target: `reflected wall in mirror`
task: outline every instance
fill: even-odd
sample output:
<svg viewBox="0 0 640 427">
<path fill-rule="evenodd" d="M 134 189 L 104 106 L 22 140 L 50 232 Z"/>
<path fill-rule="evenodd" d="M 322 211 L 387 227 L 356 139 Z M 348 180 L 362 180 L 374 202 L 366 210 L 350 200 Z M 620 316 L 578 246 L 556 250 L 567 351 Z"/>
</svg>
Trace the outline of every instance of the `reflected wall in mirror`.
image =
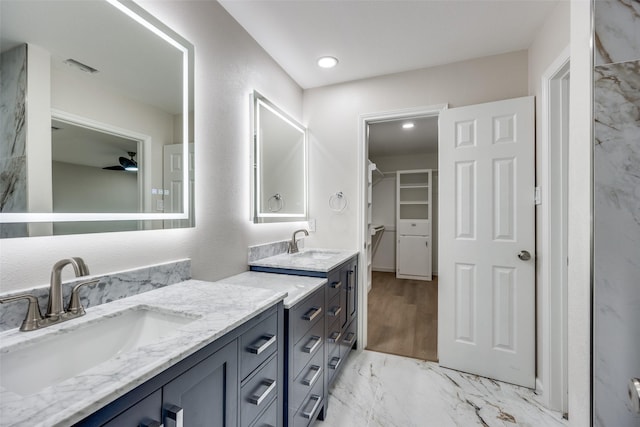
<svg viewBox="0 0 640 427">
<path fill-rule="evenodd" d="M 74 0 L 1 0 L 0 5 L 0 157 L 0 237 L 16 237 L 193 226 L 193 45 L 132 2 L 125 0 L 78 1 Z M 138 171 L 122 170 L 134 164 L 138 165 Z"/>
<path fill-rule="evenodd" d="M 253 221 L 257 223 L 270 222 L 301 221 L 307 219 L 307 133 L 305 128 L 257 92 L 252 94 L 253 133 L 254 137 L 253 152 L 253 184 L 252 211 Z"/>
</svg>

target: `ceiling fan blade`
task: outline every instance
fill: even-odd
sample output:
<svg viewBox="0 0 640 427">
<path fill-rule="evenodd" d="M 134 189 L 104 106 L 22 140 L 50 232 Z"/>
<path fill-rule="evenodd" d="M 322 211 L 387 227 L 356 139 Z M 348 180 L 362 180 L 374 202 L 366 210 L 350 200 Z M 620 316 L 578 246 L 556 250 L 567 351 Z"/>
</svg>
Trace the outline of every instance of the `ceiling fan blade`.
<svg viewBox="0 0 640 427">
<path fill-rule="evenodd" d="M 113 166 L 104 167 L 101 169 L 106 170 L 125 170 L 123 166 L 119 165 L 115 165 Z"/>
<path fill-rule="evenodd" d="M 133 160 L 123 157 L 119 157 L 119 160 L 120 164 L 124 169 L 133 167 L 137 167 L 137 163 Z"/>
</svg>

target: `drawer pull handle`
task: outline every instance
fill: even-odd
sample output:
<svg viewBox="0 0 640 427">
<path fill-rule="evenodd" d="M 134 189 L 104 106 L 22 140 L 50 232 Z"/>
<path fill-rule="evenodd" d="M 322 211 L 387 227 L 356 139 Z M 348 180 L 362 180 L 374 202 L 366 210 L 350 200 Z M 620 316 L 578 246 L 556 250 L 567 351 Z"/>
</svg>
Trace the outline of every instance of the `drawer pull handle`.
<svg viewBox="0 0 640 427">
<path fill-rule="evenodd" d="M 276 380 L 264 380 L 260 385 L 256 391 L 256 392 L 263 387 L 265 389 L 259 394 L 255 394 L 247 399 L 251 403 L 255 405 L 260 405 L 276 387 Z"/>
<path fill-rule="evenodd" d="M 302 416 L 307 419 L 311 419 L 313 415 L 316 411 L 321 401 L 321 397 L 318 395 L 311 395 L 307 404 L 305 408 L 302 413 Z M 313 400 L 314 402 L 313 406 L 310 411 L 306 411 L 306 409 Z"/>
<path fill-rule="evenodd" d="M 329 315 L 333 317 L 337 317 L 342 310 L 342 307 L 338 306 L 334 306 L 329 312 Z"/>
<path fill-rule="evenodd" d="M 322 308 L 320 307 L 312 307 L 308 312 L 303 315 L 303 319 L 310 321 L 312 321 L 322 312 Z"/>
<path fill-rule="evenodd" d="M 317 336 L 312 336 L 308 343 L 302 348 L 303 352 L 308 353 L 313 353 L 320 345 L 322 341 L 321 337 Z M 309 343 L 313 341 L 314 343 L 310 346 L 309 347 Z"/>
<path fill-rule="evenodd" d="M 163 427 L 163 424 L 155 420 L 149 419 L 150 418 L 145 418 L 139 423 L 138 427 Z"/>
<path fill-rule="evenodd" d="M 316 380 L 319 378 L 322 371 L 320 366 L 314 365 L 312 365 L 309 369 L 310 372 L 314 372 L 313 376 L 311 378 L 305 377 L 307 378 L 303 378 L 302 383 L 303 384 L 310 387 L 314 384 L 315 384 Z"/>
<path fill-rule="evenodd" d="M 327 338 L 328 342 L 333 343 L 337 343 L 341 336 L 341 333 L 338 331 L 333 331 L 330 336 Z"/>
<path fill-rule="evenodd" d="M 275 343 L 277 339 L 276 335 L 264 335 L 257 341 L 246 349 L 251 353 L 258 355 L 260 354 L 273 344 Z"/>
<path fill-rule="evenodd" d="M 330 360 L 329 365 L 329 367 L 334 370 L 337 369 L 341 362 L 341 358 L 339 357 L 334 357 Z"/>
<path fill-rule="evenodd" d="M 344 343 L 345 342 L 350 347 L 352 346 L 355 340 L 355 336 L 356 336 L 354 332 L 349 332 L 345 337 Z"/>
<path fill-rule="evenodd" d="M 183 427 L 183 408 L 179 407 L 180 406 L 169 404 L 165 404 L 163 410 L 164 408 L 164 418 L 165 422 L 164 424 L 168 427 Z"/>
<path fill-rule="evenodd" d="M 330 286 L 334 289 L 339 289 L 342 285 L 342 281 L 338 281 L 336 282 L 332 282 Z"/>
</svg>

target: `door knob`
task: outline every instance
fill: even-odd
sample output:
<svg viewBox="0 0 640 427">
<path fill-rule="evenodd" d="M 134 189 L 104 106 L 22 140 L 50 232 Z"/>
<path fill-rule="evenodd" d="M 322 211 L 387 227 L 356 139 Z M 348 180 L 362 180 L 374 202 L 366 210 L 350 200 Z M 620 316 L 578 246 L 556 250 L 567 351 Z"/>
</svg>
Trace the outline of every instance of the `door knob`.
<svg viewBox="0 0 640 427">
<path fill-rule="evenodd" d="M 636 413 L 640 414 L 640 378 L 632 378 L 629 383 L 629 390 L 628 390 L 630 402 L 632 410 Z"/>
<path fill-rule="evenodd" d="M 517 256 L 520 260 L 527 261 L 531 259 L 531 255 L 528 251 L 524 250 L 522 251 L 520 251 Z"/>
</svg>

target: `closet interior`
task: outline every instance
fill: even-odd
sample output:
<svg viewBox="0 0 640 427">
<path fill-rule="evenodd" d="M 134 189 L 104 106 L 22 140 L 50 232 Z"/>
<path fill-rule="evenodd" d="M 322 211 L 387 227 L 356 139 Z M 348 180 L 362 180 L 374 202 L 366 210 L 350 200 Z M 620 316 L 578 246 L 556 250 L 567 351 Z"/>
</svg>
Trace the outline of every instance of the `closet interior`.
<svg viewBox="0 0 640 427">
<path fill-rule="evenodd" d="M 368 212 L 370 237 L 369 245 L 368 344 L 368 349 L 427 360 L 437 360 L 437 234 L 438 116 L 431 116 L 373 123 L 369 124 L 369 142 L 368 147 L 369 171 Z"/>
</svg>

